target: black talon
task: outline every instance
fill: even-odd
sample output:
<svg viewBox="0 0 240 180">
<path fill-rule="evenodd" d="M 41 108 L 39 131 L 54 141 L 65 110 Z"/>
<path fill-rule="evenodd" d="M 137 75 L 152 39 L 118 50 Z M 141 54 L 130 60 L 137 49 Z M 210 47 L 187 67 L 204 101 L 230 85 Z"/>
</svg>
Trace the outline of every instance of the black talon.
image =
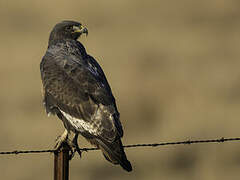
<svg viewBox="0 0 240 180">
<path fill-rule="evenodd" d="M 75 150 L 73 151 L 71 147 L 70 149 L 69 160 L 72 160 L 73 156 L 74 158 Z"/>
</svg>

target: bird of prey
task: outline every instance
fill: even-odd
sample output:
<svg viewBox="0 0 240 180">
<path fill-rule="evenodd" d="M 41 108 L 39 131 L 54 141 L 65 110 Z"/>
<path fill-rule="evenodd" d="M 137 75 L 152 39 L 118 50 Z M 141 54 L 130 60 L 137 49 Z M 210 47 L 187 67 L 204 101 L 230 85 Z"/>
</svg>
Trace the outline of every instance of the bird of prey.
<svg viewBox="0 0 240 180">
<path fill-rule="evenodd" d="M 64 133 L 58 138 L 55 148 L 59 148 L 63 142 L 69 142 L 68 137 L 70 133 L 74 133 L 74 137 L 69 144 L 81 155 L 81 152 L 78 146 L 77 139 L 79 134 L 86 138 L 90 143 L 101 149 L 104 156 L 107 160 L 114 164 L 120 164 L 124 170 L 131 171 L 132 167 L 125 154 L 121 140 L 123 135 L 123 131 L 118 112 L 115 100 L 110 87 L 102 69 L 95 59 L 87 53 L 82 43 L 77 40 L 83 34 L 88 34 L 88 30 L 81 23 L 73 21 L 62 21 L 54 26 L 54 27 L 50 34 L 47 50 L 40 64 L 41 77 L 43 85 L 43 102 L 48 115 L 52 114 L 55 115 L 63 122 L 65 129 Z"/>
</svg>

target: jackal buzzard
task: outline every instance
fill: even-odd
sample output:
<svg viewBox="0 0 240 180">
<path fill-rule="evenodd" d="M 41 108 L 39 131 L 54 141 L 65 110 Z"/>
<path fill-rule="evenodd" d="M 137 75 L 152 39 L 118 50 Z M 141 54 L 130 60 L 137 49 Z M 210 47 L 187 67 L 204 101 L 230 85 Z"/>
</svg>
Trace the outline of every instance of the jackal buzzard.
<svg viewBox="0 0 240 180">
<path fill-rule="evenodd" d="M 68 139 L 68 134 L 72 131 L 75 135 L 72 142 L 75 146 L 76 150 L 80 153 L 77 142 L 78 134 L 82 135 L 91 143 L 102 150 L 104 157 L 113 164 L 119 164 L 127 171 L 133 170 L 130 163 L 127 159 L 122 145 L 121 138 L 123 135 L 122 125 L 119 119 L 119 115 L 113 94 L 102 69 L 95 59 L 87 53 L 83 45 L 77 40 L 83 33 L 87 34 L 88 30 L 80 23 L 72 21 L 64 21 L 55 25 L 49 37 L 48 48 L 40 64 L 41 76 L 43 84 L 44 97 L 43 101 L 46 109 L 47 114 L 55 114 L 64 124 L 65 130 L 58 140 L 56 148 L 60 146 L 62 142 Z"/>
</svg>

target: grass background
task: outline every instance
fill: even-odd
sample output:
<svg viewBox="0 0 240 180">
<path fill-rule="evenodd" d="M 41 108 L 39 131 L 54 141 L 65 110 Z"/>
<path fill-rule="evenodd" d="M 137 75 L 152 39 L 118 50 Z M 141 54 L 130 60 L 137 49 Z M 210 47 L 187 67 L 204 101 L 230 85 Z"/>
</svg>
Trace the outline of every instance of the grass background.
<svg viewBox="0 0 240 180">
<path fill-rule="evenodd" d="M 63 124 L 55 117 L 47 117 L 42 106 L 41 87 L 39 64 L 46 50 L 48 38 L 50 31 L 55 24 L 63 20 L 76 20 L 82 22 L 89 30 L 89 36 L 80 39 L 89 53 L 98 60 L 105 72 L 116 98 L 125 132 L 123 140 L 124 144 L 146 143 L 222 137 L 239 137 L 240 97 L 240 50 L 240 21 L 239 0 L 207 0 L 197 1 L 181 0 L 163 1 L 145 0 L 139 1 L 135 0 L 129 1 L 92 0 L 86 1 L 75 0 L 67 1 L 57 0 L 49 1 L 45 0 L 39 1 L 23 0 L 19 1 L 9 0 L 0 0 L 0 6 L 0 107 L 1 121 L 0 130 L 0 151 L 34 149 L 47 149 L 53 147 L 55 138 L 63 132 Z M 168 180 L 203 179 L 208 180 L 239 179 L 240 157 L 240 143 L 233 143 L 209 144 L 148 148 L 126 149 L 126 153 L 133 166 L 134 171 L 130 173 L 124 172 L 119 166 L 113 166 L 105 160 L 99 151 L 84 153 L 81 160 L 77 155 L 70 163 L 70 179 L 84 179 L 88 180 L 101 179 L 164 179 Z M 16 180 L 28 180 L 53 179 L 53 154 L 29 154 L 0 156 L 0 169 L 1 179 Z M 79 141 L 80 146 L 91 146 L 81 137 Z"/>
</svg>

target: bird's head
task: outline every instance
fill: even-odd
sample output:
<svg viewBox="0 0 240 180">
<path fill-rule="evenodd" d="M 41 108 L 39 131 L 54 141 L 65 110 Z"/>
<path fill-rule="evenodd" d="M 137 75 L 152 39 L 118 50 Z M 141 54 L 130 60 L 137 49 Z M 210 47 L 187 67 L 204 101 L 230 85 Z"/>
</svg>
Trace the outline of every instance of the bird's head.
<svg viewBox="0 0 240 180">
<path fill-rule="evenodd" d="M 86 27 L 84 27 L 81 23 L 73 21 L 62 21 L 54 26 L 53 30 L 52 30 L 49 38 L 49 42 L 52 41 L 58 40 L 65 39 L 77 40 L 81 35 L 85 33 L 87 35 L 88 35 L 88 31 Z"/>
</svg>

